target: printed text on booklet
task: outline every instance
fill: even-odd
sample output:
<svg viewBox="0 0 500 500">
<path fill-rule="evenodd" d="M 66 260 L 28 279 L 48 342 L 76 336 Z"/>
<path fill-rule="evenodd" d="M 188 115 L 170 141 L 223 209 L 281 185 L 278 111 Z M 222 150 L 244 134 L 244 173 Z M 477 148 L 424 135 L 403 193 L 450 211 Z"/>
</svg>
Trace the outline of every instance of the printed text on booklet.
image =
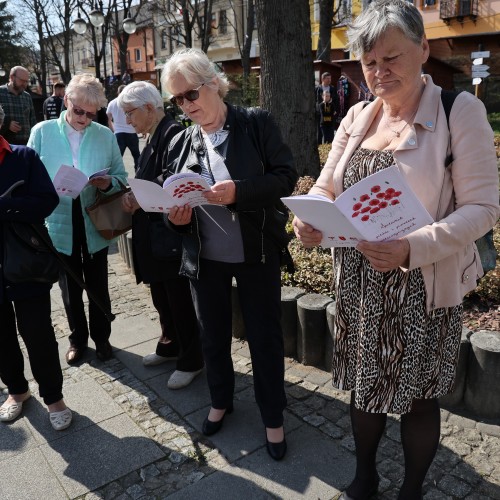
<svg viewBox="0 0 500 500">
<path fill-rule="evenodd" d="M 187 204 L 193 208 L 208 203 L 202 193 L 210 190 L 210 186 L 200 175 L 193 173 L 180 173 L 169 177 L 164 181 L 163 188 L 153 182 L 140 179 L 129 179 L 128 183 L 138 203 L 145 212 L 157 212 L 168 213 L 171 208 L 175 206 L 183 206 Z"/>
<path fill-rule="evenodd" d="M 392 166 L 367 177 L 345 191 L 334 201 L 320 195 L 305 195 L 282 198 L 282 200 L 299 219 L 322 232 L 321 247 L 355 247 L 359 241 L 386 241 L 400 238 L 434 221 L 413 192 L 396 166 Z"/>
</svg>

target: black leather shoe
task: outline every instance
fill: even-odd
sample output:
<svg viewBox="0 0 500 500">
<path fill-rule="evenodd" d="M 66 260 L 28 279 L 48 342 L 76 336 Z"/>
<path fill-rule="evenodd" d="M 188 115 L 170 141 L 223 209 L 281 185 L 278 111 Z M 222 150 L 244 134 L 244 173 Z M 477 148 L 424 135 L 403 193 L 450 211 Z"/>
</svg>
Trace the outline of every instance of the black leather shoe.
<svg viewBox="0 0 500 500">
<path fill-rule="evenodd" d="M 209 436 L 213 435 L 219 431 L 222 427 L 224 419 L 227 414 L 231 414 L 233 411 L 233 406 L 227 408 L 224 414 L 220 420 L 214 422 L 209 420 L 207 415 L 202 425 L 202 432 L 205 436 Z"/>
<path fill-rule="evenodd" d="M 275 443 L 268 441 L 266 432 L 266 446 L 268 454 L 276 461 L 282 460 L 286 453 L 287 449 L 286 437 L 281 442 Z"/>
<path fill-rule="evenodd" d="M 85 353 L 87 349 L 87 345 L 78 346 L 71 344 L 65 356 L 66 361 L 68 365 L 73 365 L 77 363 L 81 360 Z"/>
<path fill-rule="evenodd" d="M 107 340 L 105 341 L 100 343 L 96 343 L 96 356 L 99 360 L 103 361 L 107 361 L 113 357 L 113 352 L 112 347 L 109 341 Z"/>
</svg>

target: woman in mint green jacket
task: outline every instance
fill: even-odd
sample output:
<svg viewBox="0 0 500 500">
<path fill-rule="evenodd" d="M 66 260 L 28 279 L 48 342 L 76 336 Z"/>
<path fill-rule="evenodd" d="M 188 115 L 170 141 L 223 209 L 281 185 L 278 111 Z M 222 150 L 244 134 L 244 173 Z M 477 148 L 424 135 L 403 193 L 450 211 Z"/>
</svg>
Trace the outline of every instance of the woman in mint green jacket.
<svg viewBox="0 0 500 500">
<path fill-rule="evenodd" d="M 68 196 L 61 196 L 57 207 L 47 220 L 50 235 L 57 250 L 77 275 L 84 280 L 88 288 L 105 307 L 111 309 L 108 287 L 107 260 L 108 247 L 111 242 L 101 237 L 84 209 L 95 201 L 97 189 L 106 194 L 112 194 L 120 190 L 119 182 L 126 183 L 127 176 L 114 134 L 107 128 L 92 121 L 98 110 L 107 104 L 102 85 L 92 74 L 82 74 L 74 77 L 67 86 L 64 101 L 66 109 L 58 119 L 39 123 L 32 130 L 28 145 L 37 151 L 52 179 L 62 164 L 71 165 L 84 173 L 87 177 L 100 170 L 109 168 L 107 175 L 93 178 L 74 201 Z M 110 343 L 111 325 L 109 321 L 92 300 L 89 304 L 89 319 L 87 323 L 81 289 L 67 273 L 62 272 L 59 282 L 71 332 L 69 349 L 65 359 L 70 365 L 78 362 L 86 350 L 89 335 L 95 343 L 97 357 L 103 361 L 112 357 L 112 348 Z"/>
</svg>

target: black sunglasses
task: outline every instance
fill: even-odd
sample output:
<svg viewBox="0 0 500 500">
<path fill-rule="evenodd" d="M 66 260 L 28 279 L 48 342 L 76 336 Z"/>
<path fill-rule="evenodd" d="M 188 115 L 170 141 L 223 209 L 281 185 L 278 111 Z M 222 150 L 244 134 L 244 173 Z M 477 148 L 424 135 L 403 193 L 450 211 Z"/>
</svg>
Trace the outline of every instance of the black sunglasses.
<svg viewBox="0 0 500 500">
<path fill-rule="evenodd" d="M 199 98 L 199 89 L 206 84 L 204 83 L 195 89 L 190 90 L 178 96 L 173 96 L 170 98 L 170 102 L 174 105 L 181 106 L 184 104 L 184 99 L 188 100 L 189 102 L 193 102 Z"/>
<path fill-rule="evenodd" d="M 72 110 L 76 115 L 81 116 L 85 115 L 88 118 L 92 120 L 94 120 L 97 116 L 97 114 L 89 112 L 86 111 L 81 108 L 77 107 L 71 100 L 72 104 Z"/>
</svg>

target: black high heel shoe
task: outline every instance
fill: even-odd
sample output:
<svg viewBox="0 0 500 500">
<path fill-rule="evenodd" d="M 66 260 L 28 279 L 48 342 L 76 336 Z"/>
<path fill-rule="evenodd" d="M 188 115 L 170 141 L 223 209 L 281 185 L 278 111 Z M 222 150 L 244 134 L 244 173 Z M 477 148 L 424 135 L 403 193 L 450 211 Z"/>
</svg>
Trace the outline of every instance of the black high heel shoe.
<svg viewBox="0 0 500 500">
<path fill-rule="evenodd" d="M 214 422 L 209 420 L 207 415 L 202 425 L 202 432 L 205 436 L 209 436 L 213 435 L 219 431 L 222 427 L 225 416 L 232 413 L 234 408 L 232 404 L 231 406 L 227 408 L 224 414 L 220 420 Z"/>
<path fill-rule="evenodd" d="M 266 448 L 268 453 L 274 460 L 278 461 L 284 458 L 287 450 L 287 445 L 285 435 L 282 441 L 277 443 L 271 442 L 267 439 L 267 433 L 265 430 L 266 440 Z"/>
</svg>

